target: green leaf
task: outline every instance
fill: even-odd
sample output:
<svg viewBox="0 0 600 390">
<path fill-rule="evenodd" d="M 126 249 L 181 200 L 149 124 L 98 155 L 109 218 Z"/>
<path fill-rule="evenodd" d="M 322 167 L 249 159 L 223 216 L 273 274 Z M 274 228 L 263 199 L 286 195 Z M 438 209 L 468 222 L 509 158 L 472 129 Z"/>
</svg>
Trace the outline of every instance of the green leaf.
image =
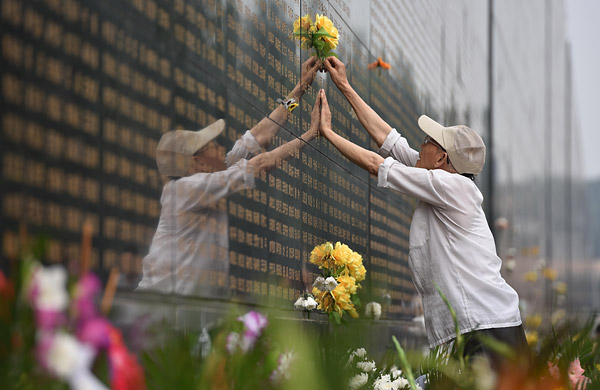
<svg viewBox="0 0 600 390">
<path fill-rule="evenodd" d="M 400 367 L 405 374 L 406 378 L 408 381 L 412 390 L 417 390 L 417 388 L 411 368 L 406 357 L 406 355 L 403 349 L 400 345 L 396 337 L 392 336 L 393 341 L 397 350 L 399 359 Z"/>
<path fill-rule="evenodd" d="M 339 313 L 335 311 L 333 311 L 329 314 L 331 314 L 336 324 L 341 325 L 341 317 Z"/>
<path fill-rule="evenodd" d="M 337 58 L 339 58 L 337 54 L 335 52 L 331 51 L 329 52 L 324 54 L 324 56 L 325 58 L 333 56 Z"/>
<path fill-rule="evenodd" d="M 351 300 L 354 305 L 357 306 L 361 305 L 361 302 L 357 294 L 352 294 L 351 296 Z"/>
<path fill-rule="evenodd" d="M 324 27 L 321 27 L 318 31 L 313 34 L 313 36 L 318 37 L 326 37 L 335 38 L 327 32 Z"/>
<path fill-rule="evenodd" d="M 325 42 L 319 39 L 312 40 L 314 45 L 319 51 L 323 51 L 323 50 L 325 43 Z"/>
</svg>

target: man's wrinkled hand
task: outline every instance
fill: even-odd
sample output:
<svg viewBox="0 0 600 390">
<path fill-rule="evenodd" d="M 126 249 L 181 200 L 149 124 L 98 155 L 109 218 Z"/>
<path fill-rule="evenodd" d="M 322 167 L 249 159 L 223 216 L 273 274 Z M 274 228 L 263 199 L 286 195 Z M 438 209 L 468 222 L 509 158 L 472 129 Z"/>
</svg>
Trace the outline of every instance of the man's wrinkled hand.
<svg viewBox="0 0 600 390">
<path fill-rule="evenodd" d="M 325 92 L 322 88 L 318 94 L 320 98 L 320 103 L 321 103 L 319 127 L 321 134 L 326 137 L 332 133 L 333 133 L 331 122 L 332 117 L 331 113 L 325 93 Z"/>
<path fill-rule="evenodd" d="M 319 136 L 321 114 L 320 110 L 321 102 L 321 93 L 317 93 L 314 105 L 312 110 L 311 117 L 311 123 L 310 128 L 308 132 L 311 139 L 315 138 Z"/>
<path fill-rule="evenodd" d="M 345 87 L 349 85 L 346 73 L 346 69 L 344 63 L 337 58 L 332 56 L 326 59 L 323 64 L 325 67 L 335 85 L 341 90 Z"/>
</svg>

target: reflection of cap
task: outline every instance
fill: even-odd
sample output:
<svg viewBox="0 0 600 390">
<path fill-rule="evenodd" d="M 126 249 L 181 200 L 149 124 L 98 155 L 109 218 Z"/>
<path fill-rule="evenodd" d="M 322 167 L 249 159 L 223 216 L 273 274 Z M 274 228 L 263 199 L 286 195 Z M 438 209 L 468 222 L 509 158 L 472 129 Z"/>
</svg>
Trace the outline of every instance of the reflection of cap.
<svg viewBox="0 0 600 390">
<path fill-rule="evenodd" d="M 210 125 L 198 131 L 178 130 L 169 131 L 163 135 L 158 144 L 156 155 L 157 164 L 160 174 L 164 176 L 177 177 L 185 176 L 189 170 L 191 163 L 191 157 L 199 150 L 220 134 L 225 129 L 225 121 L 220 119 Z"/>
<path fill-rule="evenodd" d="M 485 152 L 486 148 L 484 143 L 480 136 L 473 130 L 466 126 L 461 125 L 449 127 L 445 127 L 423 114 L 418 121 L 419 127 L 428 135 L 441 145 L 445 149 L 452 164 L 457 172 L 468 174 L 479 174 L 484 166 L 485 160 Z"/>
</svg>

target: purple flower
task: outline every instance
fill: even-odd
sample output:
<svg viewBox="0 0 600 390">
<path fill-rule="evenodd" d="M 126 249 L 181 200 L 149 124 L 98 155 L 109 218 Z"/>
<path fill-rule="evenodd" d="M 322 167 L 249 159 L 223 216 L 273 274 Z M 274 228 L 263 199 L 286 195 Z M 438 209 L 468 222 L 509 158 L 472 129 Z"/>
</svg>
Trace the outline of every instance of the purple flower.
<svg viewBox="0 0 600 390">
<path fill-rule="evenodd" d="M 267 326 L 268 322 L 266 317 L 259 313 L 254 311 L 251 311 L 242 316 L 237 319 L 244 324 L 245 330 L 241 341 L 240 346 L 243 352 L 246 352 L 253 348 L 256 341 L 260 336 L 264 328 Z"/>
<path fill-rule="evenodd" d="M 61 311 L 41 309 L 35 309 L 35 316 L 37 328 L 44 331 L 49 331 L 53 330 L 62 325 L 66 323 L 66 318 L 65 313 Z"/>
<path fill-rule="evenodd" d="M 83 322 L 78 326 L 77 333 L 77 337 L 80 342 L 90 345 L 96 350 L 108 347 L 109 343 L 109 332 L 111 328 L 111 323 L 106 318 L 100 317 L 96 317 Z"/>
<path fill-rule="evenodd" d="M 77 283 L 74 302 L 77 316 L 80 321 L 84 321 L 97 316 L 97 308 L 95 302 L 96 295 L 101 291 L 101 284 L 97 276 L 91 273 L 86 273 Z"/>
</svg>

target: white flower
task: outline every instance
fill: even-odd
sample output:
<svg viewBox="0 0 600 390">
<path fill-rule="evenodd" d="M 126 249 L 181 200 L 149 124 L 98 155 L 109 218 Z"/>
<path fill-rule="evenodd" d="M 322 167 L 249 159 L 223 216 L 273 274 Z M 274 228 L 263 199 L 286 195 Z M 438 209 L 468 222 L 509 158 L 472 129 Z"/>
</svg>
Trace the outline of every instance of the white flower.
<svg viewBox="0 0 600 390">
<path fill-rule="evenodd" d="M 472 362 L 472 367 L 475 381 L 475 388 L 478 390 L 493 390 L 496 386 L 497 379 L 497 375 L 491 367 L 488 358 L 484 356 L 475 356 Z"/>
<path fill-rule="evenodd" d="M 396 379 L 397 378 L 402 374 L 402 371 L 395 365 L 391 367 L 390 371 L 392 378 Z"/>
<path fill-rule="evenodd" d="M 240 337 L 239 333 L 233 332 L 231 332 L 228 336 L 226 342 L 226 348 L 229 354 L 233 354 L 237 349 L 239 347 L 240 341 Z"/>
<path fill-rule="evenodd" d="M 306 299 L 302 296 L 298 298 L 294 305 L 295 309 L 300 310 L 304 310 L 305 308 L 305 303 Z"/>
<path fill-rule="evenodd" d="M 392 388 L 392 383 L 390 379 L 390 375 L 386 374 L 379 377 L 375 382 L 373 386 L 374 390 L 391 390 Z"/>
<path fill-rule="evenodd" d="M 326 289 L 325 284 L 325 279 L 322 277 L 320 276 L 316 278 L 313 284 L 313 288 L 314 287 L 322 291 L 323 291 Z"/>
<path fill-rule="evenodd" d="M 381 305 L 377 302 L 371 302 L 366 305 L 365 309 L 365 313 L 367 317 L 373 318 L 377 321 L 381 316 Z"/>
<path fill-rule="evenodd" d="M 333 291 L 338 285 L 338 283 L 335 278 L 330 276 L 325 279 L 325 288 L 329 291 Z"/>
<path fill-rule="evenodd" d="M 366 349 L 364 348 L 357 348 L 353 353 L 353 355 L 360 358 L 364 358 L 366 355 Z"/>
<path fill-rule="evenodd" d="M 391 382 L 391 384 L 393 389 L 402 389 L 409 385 L 409 384 L 408 380 L 402 377 L 400 377 Z"/>
<path fill-rule="evenodd" d="M 68 307 L 69 296 L 65 287 L 67 278 L 66 270 L 60 266 L 53 266 L 51 267 L 40 267 L 35 270 L 31 286 L 32 286 L 34 294 L 34 304 L 36 309 L 52 311 L 63 311 Z"/>
<path fill-rule="evenodd" d="M 75 338 L 68 334 L 64 333 L 57 333 L 54 337 L 46 358 L 48 368 L 53 374 L 62 379 L 69 379 L 74 374 L 76 369 L 77 369 L 81 346 Z"/>
<path fill-rule="evenodd" d="M 350 390 L 355 390 L 360 388 L 365 385 L 368 381 L 368 374 L 364 373 L 362 373 L 356 375 L 350 379 L 349 386 Z"/>
<path fill-rule="evenodd" d="M 364 372 L 372 372 L 376 370 L 376 365 L 374 361 L 368 362 L 370 361 L 366 361 L 362 362 L 359 362 L 356 364 L 357 368 L 358 368 Z"/>
<path fill-rule="evenodd" d="M 306 298 L 303 304 L 303 306 L 305 310 L 311 310 L 315 309 L 318 305 L 318 304 L 312 296 L 310 296 Z"/>
<path fill-rule="evenodd" d="M 515 271 L 514 270 L 516 266 L 516 260 L 514 259 L 509 259 L 506 263 L 506 270 L 509 272 Z"/>
<path fill-rule="evenodd" d="M 291 369 L 293 361 L 295 360 L 295 355 L 292 351 L 280 354 L 278 361 L 278 366 L 272 373 L 270 377 L 270 381 L 277 383 L 283 379 L 288 380 L 291 378 L 290 368 Z"/>
</svg>

